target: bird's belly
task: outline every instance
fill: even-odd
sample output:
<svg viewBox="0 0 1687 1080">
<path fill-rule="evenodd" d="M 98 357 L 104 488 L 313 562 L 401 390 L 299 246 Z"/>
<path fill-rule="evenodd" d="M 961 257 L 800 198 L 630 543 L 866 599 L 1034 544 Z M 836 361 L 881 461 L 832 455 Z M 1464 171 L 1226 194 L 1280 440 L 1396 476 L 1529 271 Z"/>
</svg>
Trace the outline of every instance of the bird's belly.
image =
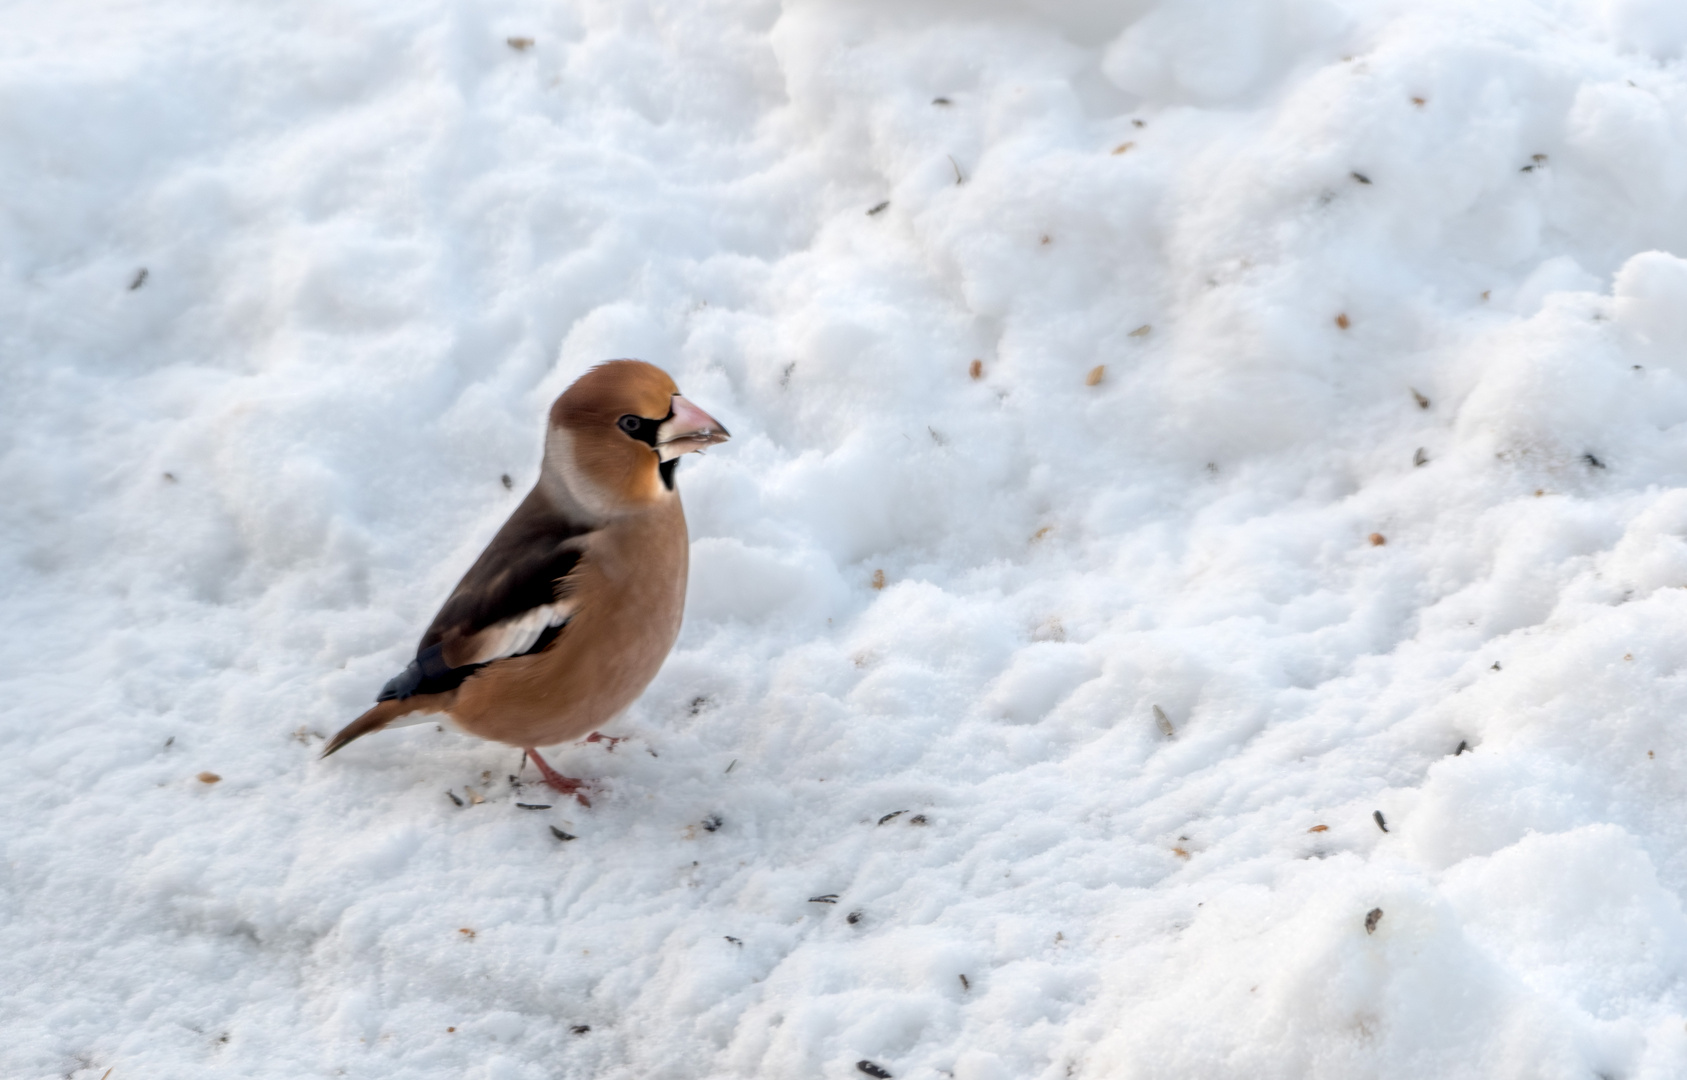
<svg viewBox="0 0 1687 1080">
<path fill-rule="evenodd" d="M 635 701 L 658 672 L 678 633 L 679 613 L 676 607 L 669 619 L 647 608 L 633 611 L 643 617 L 640 623 L 625 626 L 629 612 L 614 613 L 617 617 L 595 620 L 583 611 L 546 652 L 495 662 L 465 681 L 450 711 L 460 726 L 471 734 L 520 747 L 549 746 L 582 738 L 606 724 Z"/>
</svg>

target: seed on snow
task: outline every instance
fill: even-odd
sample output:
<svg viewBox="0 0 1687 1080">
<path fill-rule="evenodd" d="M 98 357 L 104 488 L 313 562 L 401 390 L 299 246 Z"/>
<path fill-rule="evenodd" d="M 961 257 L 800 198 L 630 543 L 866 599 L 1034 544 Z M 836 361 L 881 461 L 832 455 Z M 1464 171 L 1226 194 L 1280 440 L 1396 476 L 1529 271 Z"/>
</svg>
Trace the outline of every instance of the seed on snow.
<svg viewBox="0 0 1687 1080">
<path fill-rule="evenodd" d="M 1381 908 L 1374 908 L 1366 914 L 1364 926 L 1368 934 L 1373 934 L 1384 913 Z"/>
<path fill-rule="evenodd" d="M 889 1080 L 893 1074 L 870 1060 L 863 1059 L 858 1061 L 856 1066 L 859 1071 L 878 1080 Z"/>
<path fill-rule="evenodd" d="M 871 579 L 871 587 L 876 590 L 881 590 L 885 588 L 886 584 L 886 577 L 883 569 L 875 569 Z"/>
<path fill-rule="evenodd" d="M 1092 387 L 1099 385 L 1104 380 L 1106 368 L 1105 365 L 1097 365 L 1088 372 L 1085 378 L 1085 385 Z"/>
<path fill-rule="evenodd" d="M 1175 737 L 1175 730 L 1167 715 L 1159 705 L 1155 704 L 1151 706 L 1156 725 L 1162 734 L 1168 737 Z"/>
<path fill-rule="evenodd" d="M 460 807 L 464 806 L 463 800 L 450 790 L 446 790 L 446 794 L 456 806 Z"/>
<path fill-rule="evenodd" d="M 1408 387 L 1415 401 L 1420 409 L 1428 409 L 1431 403 L 1430 400 L 1414 388 Z"/>
<path fill-rule="evenodd" d="M 887 209 L 890 204 L 888 200 L 882 201 L 866 211 L 866 216 L 874 216 Z"/>
<path fill-rule="evenodd" d="M 1114 148 L 1111 152 L 1114 155 L 1119 155 L 1125 153 L 1134 147 L 1134 142 L 1127 141 Z"/>
<path fill-rule="evenodd" d="M 813 903 L 832 904 L 836 904 L 838 899 L 838 894 L 825 894 L 818 896 L 810 897 L 808 902 Z"/>
<path fill-rule="evenodd" d="M 1334 321 L 1338 327 L 1344 330 L 1348 329 L 1351 325 L 1349 317 L 1345 313 L 1341 313 L 1336 316 Z"/>
<path fill-rule="evenodd" d="M 1386 539 L 1383 534 L 1374 532 L 1368 535 L 1369 543 L 1373 546 L 1382 546 L 1386 544 Z"/>
<path fill-rule="evenodd" d="M 1129 333 L 1127 336 L 1134 337 L 1140 337 L 1147 336 L 1151 331 L 1151 324 L 1143 324 Z"/>
<path fill-rule="evenodd" d="M 461 928 L 458 932 L 469 940 L 473 940 L 476 936 L 476 931 L 470 928 Z"/>
<path fill-rule="evenodd" d="M 534 39 L 526 37 L 511 37 L 506 39 L 507 45 L 517 51 L 524 51 L 534 45 Z"/>
<path fill-rule="evenodd" d="M 983 375 L 983 365 L 981 359 L 973 359 L 968 368 L 970 377 L 975 380 L 981 379 Z"/>
<path fill-rule="evenodd" d="M 1386 833 L 1389 832 L 1383 813 L 1379 810 L 1373 811 L 1373 818 L 1381 831 Z"/>
<path fill-rule="evenodd" d="M 904 810 L 899 810 L 885 815 L 878 820 L 877 824 L 880 826 L 907 812 Z"/>
<path fill-rule="evenodd" d="M 570 1027 L 570 1032 L 575 1035 L 583 1035 L 592 1031 L 589 1025 L 579 1024 L 581 1025 L 574 1025 Z"/>
<path fill-rule="evenodd" d="M 1429 459 L 1425 448 L 1419 447 L 1415 452 L 1413 458 L 1413 467 L 1419 467 L 1428 463 Z"/>
<path fill-rule="evenodd" d="M 571 841 L 577 838 L 575 835 L 568 833 L 553 825 L 549 827 L 551 832 L 559 841 Z"/>
<path fill-rule="evenodd" d="M 471 804 L 478 805 L 484 802 L 484 797 L 471 787 L 465 785 L 465 792 Z"/>
<path fill-rule="evenodd" d="M 1315 833 L 1324 832 L 1329 830 L 1329 826 L 1324 824 L 1320 824 L 1312 827 L 1307 830 L 1310 833 Z"/>
<path fill-rule="evenodd" d="M 531 810 L 545 810 L 553 808 L 552 804 L 531 804 L 518 802 L 515 805 L 519 808 Z"/>
<path fill-rule="evenodd" d="M 203 771 L 197 774 L 197 779 L 201 782 L 207 784 L 214 784 L 220 782 L 221 778 L 220 775 L 207 771 Z"/>
</svg>

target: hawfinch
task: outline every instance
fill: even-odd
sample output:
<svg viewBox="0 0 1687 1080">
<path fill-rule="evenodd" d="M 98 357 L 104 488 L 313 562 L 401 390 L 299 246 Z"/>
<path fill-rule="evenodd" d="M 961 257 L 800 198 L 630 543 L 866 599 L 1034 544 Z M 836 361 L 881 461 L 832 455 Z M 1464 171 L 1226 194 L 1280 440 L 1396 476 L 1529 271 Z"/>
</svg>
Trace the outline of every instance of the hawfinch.
<svg viewBox="0 0 1687 1080">
<path fill-rule="evenodd" d="M 556 773 L 534 749 L 586 737 L 632 703 L 656 675 L 680 629 L 687 579 L 689 542 L 675 477 L 679 456 L 728 440 L 728 431 L 681 395 L 665 371 L 639 360 L 614 360 L 592 368 L 564 392 L 551 407 L 539 481 L 453 590 L 419 643 L 416 658 L 380 692 L 376 705 L 336 734 L 323 751 L 324 758 L 365 734 L 442 714 L 465 732 L 523 748 L 553 789 L 578 797 L 582 782 Z"/>
</svg>

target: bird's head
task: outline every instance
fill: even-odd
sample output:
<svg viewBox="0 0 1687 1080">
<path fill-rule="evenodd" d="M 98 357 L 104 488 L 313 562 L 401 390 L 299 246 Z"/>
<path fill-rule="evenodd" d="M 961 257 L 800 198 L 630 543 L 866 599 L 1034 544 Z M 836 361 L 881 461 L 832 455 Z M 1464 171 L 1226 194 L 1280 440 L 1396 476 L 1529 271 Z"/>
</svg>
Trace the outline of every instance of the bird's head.
<svg viewBox="0 0 1687 1080">
<path fill-rule="evenodd" d="M 594 512 L 608 516 L 635 510 L 672 497 L 674 473 L 680 455 L 726 441 L 730 435 L 720 423 L 680 395 L 674 381 L 661 369 L 639 360 L 614 360 L 597 365 L 578 378 L 551 407 L 544 468 L 563 481 L 573 495 Z"/>
</svg>

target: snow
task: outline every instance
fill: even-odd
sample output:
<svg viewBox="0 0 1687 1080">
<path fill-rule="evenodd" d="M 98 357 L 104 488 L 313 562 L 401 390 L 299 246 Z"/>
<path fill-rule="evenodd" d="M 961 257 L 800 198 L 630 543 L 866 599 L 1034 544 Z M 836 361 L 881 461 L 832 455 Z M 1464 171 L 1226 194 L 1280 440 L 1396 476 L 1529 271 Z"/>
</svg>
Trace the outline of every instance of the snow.
<svg viewBox="0 0 1687 1080">
<path fill-rule="evenodd" d="M 0 1069 L 7 1077 L 833 1078 L 871 1061 L 901 1080 L 1097 1077 L 1676 1077 L 1687 1064 L 1687 120 L 1687 20 L 1670 0 L 1182 0 L 1094 2 L 208 4 L 11 4 L 0 37 L 0 494 L 4 592 Z M 679 471 L 694 543 L 687 626 L 660 677 L 601 743 L 556 750 L 558 768 L 599 778 L 591 810 L 548 798 L 514 751 L 425 725 L 382 734 L 322 762 L 319 746 L 400 669 L 442 596 L 534 480 L 547 403 L 591 362 L 620 355 L 656 361 L 735 438 Z"/>
</svg>

